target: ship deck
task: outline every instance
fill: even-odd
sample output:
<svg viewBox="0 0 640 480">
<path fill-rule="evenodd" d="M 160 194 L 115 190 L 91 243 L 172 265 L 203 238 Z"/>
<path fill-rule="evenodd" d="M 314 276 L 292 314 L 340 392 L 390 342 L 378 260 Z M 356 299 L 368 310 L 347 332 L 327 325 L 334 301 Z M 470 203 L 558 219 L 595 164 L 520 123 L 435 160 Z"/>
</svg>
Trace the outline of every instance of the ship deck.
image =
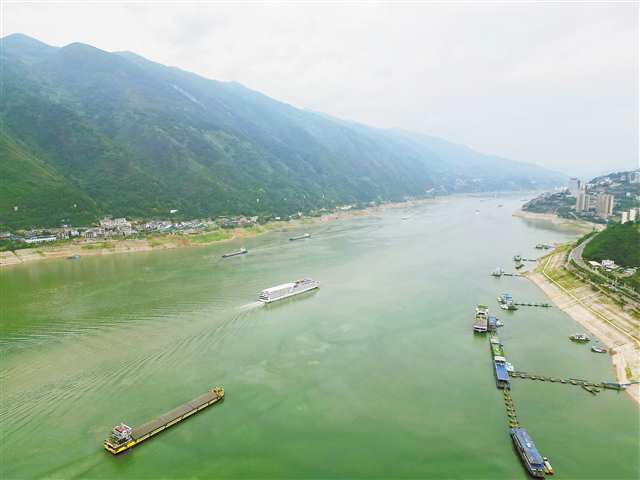
<svg viewBox="0 0 640 480">
<path fill-rule="evenodd" d="M 190 401 L 165 413 L 154 419 L 134 428 L 131 435 L 133 440 L 137 440 L 175 421 L 176 422 L 186 416 L 190 415 L 203 408 L 220 399 L 220 397 L 215 393 L 211 391 L 197 397 Z"/>
</svg>

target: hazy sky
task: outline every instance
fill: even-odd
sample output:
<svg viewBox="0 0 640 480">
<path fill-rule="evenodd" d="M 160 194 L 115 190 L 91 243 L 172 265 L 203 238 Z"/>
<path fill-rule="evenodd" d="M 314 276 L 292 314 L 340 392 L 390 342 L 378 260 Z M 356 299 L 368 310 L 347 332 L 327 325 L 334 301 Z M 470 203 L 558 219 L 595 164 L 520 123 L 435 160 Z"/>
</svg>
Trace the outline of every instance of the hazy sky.
<svg viewBox="0 0 640 480">
<path fill-rule="evenodd" d="M 3 0 L 2 36 L 19 31 L 59 47 L 78 40 L 109 51 L 130 50 L 153 60 L 221 80 L 233 80 L 287 103 L 380 127 L 395 127 L 440 136 L 485 152 L 542 165 L 570 174 L 589 175 L 608 170 L 638 168 L 638 69 L 638 2 L 617 3 L 537 2 L 438 3 L 434 2 L 378 3 L 313 3 L 113 2 L 14 2 Z"/>
</svg>

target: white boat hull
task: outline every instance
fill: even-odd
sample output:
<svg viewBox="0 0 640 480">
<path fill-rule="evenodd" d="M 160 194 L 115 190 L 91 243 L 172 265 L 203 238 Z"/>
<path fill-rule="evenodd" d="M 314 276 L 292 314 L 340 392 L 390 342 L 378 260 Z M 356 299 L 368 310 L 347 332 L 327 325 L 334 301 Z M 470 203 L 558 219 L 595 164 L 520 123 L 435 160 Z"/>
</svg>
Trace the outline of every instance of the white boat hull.
<svg viewBox="0 0 640 480">
<path fill-rule="evenodd" d="M 257 299 L 261 302 L 267 304 L 297 295 L 313 290 L 319 288 L 319 285 L 315 285 L 305 288 L 301 289 L 294 292 L 289 293 L 285 295 L 280 296 L 276 298 L 265 299 L 261 298 Z"/>
</svg>

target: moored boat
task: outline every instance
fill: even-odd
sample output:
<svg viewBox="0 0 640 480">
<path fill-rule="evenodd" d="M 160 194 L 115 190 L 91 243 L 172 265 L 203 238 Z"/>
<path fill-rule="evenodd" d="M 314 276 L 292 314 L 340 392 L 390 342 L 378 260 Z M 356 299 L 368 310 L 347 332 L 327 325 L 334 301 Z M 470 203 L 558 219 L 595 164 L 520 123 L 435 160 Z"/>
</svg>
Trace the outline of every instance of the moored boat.
<svg viewBox="0 0 640 480">
<path fill-rule="evenodd" d="M 500 277 L 504 274 L 504 270 L 502 268 L 498 267 L 492 271 L 491 275 L 495 277 Z"/>
<path fill-rule="evenodd" d="M 595 353 L 604 353 L 604 354 L 608 353 L 608 350 L 605 348 L 598 346 L 595 345 L 591 347 L 591 350 Z"/>
<path fill-rule="evenodd" d="M 305 278 L 292 282 L 276 286 L 263 290 L 260 294 L 258 300 L 264 303 L 269 303 L 303 293 L 315 289 L 319 288 L 320 283 L 316 280 L 309 278 Z"/>
<path fill-rule="evenodd" d="M 570 340 L 579 343 L 585 343 L 590 341 L 590 338 L 584 334 L 574 334 L 569 337 Z"/>
<path fill-rule="evenodd" d="M 486 333 L 488 329 L 488 324 L 489 310 L 487 306 L 480 303 L 476 308 L 473 329 L 475 333 Z"/>
<path fill-rule="evenodd" d="M 545 474 L 545 468 L 544 461 L 537 449 L 533 441 L 526 430 L 522 428 L 510 428 L 509 431 L 513 442 L 519 454 L 523 464 L 531 476 L 538 478 L 544 478 Z"/>
</svg>

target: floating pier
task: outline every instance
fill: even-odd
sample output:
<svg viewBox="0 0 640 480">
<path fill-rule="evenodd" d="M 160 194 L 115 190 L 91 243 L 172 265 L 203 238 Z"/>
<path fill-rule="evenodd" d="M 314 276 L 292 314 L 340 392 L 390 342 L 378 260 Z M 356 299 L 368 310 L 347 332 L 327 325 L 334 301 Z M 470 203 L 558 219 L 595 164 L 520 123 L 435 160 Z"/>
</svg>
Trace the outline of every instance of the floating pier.
<svg viewBox="0 0 640 480">
<path fill-rule="evenodd" d="M 216 387 L 206 393 L 197 397 L 193 400 L 182 405 L 152 420 L 134 428 L 122 423 L 116 426 L 109 437 L 105 440 L 104 445 L 105 450 L 114 455 L 124 452 L 196 413 L 216 403 L 224 398 L 224 388 L 220 387 Z"/>
<path fill-rule="evenodd" d="M 513 371 L 508 374 L 513 378 L 518 378 L 534 380 L 545 382 L 567 384 L 575 386 L 580 386 L 590 393 L 595 394 L 599 393 L 601 389 L 624 390 L 629 385 L 610 382 L 596 382 L 583 379 L 571 378 L 552 377 L 541 375 L 531 374 L 527 372 Z"/>
<path fill-rule="evenodd" d="M 513 302 L 513 305 L 518 306 L 540 307 L 545 308 L 550 308 L 553 306 L 547 303 L 537 303 Z"/>
</svg>

